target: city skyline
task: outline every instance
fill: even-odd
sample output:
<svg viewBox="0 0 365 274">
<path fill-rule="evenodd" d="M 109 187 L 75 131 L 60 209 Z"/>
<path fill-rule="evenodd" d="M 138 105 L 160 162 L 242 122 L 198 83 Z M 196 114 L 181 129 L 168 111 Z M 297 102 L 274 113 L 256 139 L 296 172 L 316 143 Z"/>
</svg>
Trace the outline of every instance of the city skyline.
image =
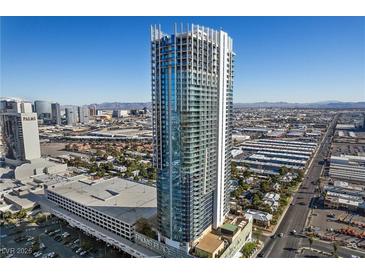
<svg viewBox="0 0 365 274">
<path fill-rule="evenodd" d="M 149 37 L 150 103 L 111 103 L 85 106 L 92 96 L 117 96 L 108 92 L 67 94 L 52 92 L 50 101 L 35 99 L 33 103 L 10 98 L 0 99 L 0 195 L 2 258 L 110 258 L 299 258 L 332 257 L 359 258 L 365 256 L 364 228 L 365 220 L 365 102 L 349 103 L 324 102 L 315 104 L 265 103 L 232 105 L 237 74 L 242 73 L 236 60 L 240 53 L 233 33 L 213 25 L 197 24 L 176 25 L 172 31 L 163 24 L 151 25 Z M 125 61 L 123 66 L 137 88 L 139 82 L 132 78 L 139 73 L 130 64 L 140 62 L 137 54 L 130 56 L 132 63 Z M 61 94 L 69 101 L 82 97 L 83 106 L 61 105 L 54 99 Z M 78 74 L 87 75 L 90 71 L 86 67 L 73 72 L 81 87 L 86 79 L 79 79 Z M 127 36 L 129 44 L 138 49 L 141 41 L 129 39 L 140 35 Z M 49 48 L 44 45 L 38 49 L 47 62 L 52 59 L 41 48 Z M 78 55 L 64 69 L 72 70 Z M 43 82 L 43 77 L 36 77 L 33 82 Z M 111 72 L 106 64 L 104 74 Z M 82 49 L 80 43 L 72 49 Z M 36 60 L 34 65 L 44 69 Z M 320 100 L 320 95 L 310 97 Z M 50 71 L 54 76 L 59 71 Z M 260 69 L 263 63 L 256 63 Z"/>
<path fill-rule="evenodd" d="M 161 23 L 171 32 L 175 22 L 191 23 L 211 26 L 229 32 L 235 40 L 236 68 L 234 103 L 271 102 L 285 101 L 303 103 L 332 100 L 347 101 L 363 101 L 365 87 L 364 76 L 364 18 L 360 17 L 216 17 L 132 17 L 124 18 L 86 17 L 30 18 L 16 17 L 2 17 L 1 31 L 2 41 L 1 51 L 2 57 L 1 85 L 2 96 L 19 97 L 33 101 L 39 99 L 59 102 L 64 105 L 101 103 L 106 102 L 148 102 L 150 97 L 148 43 L 149 25 Z M 125 28 L 126 24 L 135 26 L 131 29 Z M 132 36 L 134 42 L 127 37 Z"/>
</svg>

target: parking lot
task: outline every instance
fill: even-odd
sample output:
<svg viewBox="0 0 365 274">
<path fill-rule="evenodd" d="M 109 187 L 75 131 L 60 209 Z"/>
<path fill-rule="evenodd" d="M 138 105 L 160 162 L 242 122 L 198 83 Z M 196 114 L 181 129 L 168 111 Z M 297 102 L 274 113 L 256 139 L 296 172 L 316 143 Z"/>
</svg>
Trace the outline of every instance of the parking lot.
<svg viewBox="0 0 365 274">
<path fill-rule="evenodd" d="M 361 155 L 365 154 L 365 144 L 357 143 L 359 144 L 347 143 L 343 143 L 335 142 L 337 143 L 333 143 L 332 146 L 331 155 L 336 155 L 338 156 L 342 154 L 355 155 Z"/>
<path fill-rule="evenodd" d="M 15 225 L 7 225 L 1 227 L 1 257 L 34 258 L 32 257 L 49 258 L 53 257 L 68 258 L 79 258 L 83 257 L 88 258 L 117 258 L 130 257 L 129 255 L 99 240 L 85 234 L 78 229 L 70 226 L 62 220 L 55 217 L 51 217 L 46 221 L 39 225 L 25 222 Z"/>
<path fill-rule="evenodd" d="M 358 236 L 365 232 L 365 227 L 361 226 L 365 224 L 365 216 L 358 215 L 353 213 L 342 210 L 317 208 L 319 209 L 313 209 L 308 226 L 312 228 L 314 232 L 324 239 L 334 241 L 340 242 L 349 247 L 356 248 L 365 248 L 365 239 Z"/>
</svg>

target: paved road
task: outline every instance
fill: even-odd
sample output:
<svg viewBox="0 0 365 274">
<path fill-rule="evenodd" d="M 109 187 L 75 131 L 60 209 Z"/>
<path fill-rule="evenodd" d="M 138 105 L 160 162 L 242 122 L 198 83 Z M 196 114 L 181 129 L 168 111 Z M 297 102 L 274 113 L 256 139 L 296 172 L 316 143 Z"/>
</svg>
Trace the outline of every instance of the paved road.
<svg viewBox="0 0 365 274">
<path fill-rule="evenodd" d="M 297 193 L 293 194 L 293 201 L 278 228 L 276 234 L 284 233 L 284 237 L 282 238 L 277 237 L 276 239 L 267 238 L 264 247 L 260 253 L 263 257 L 285 258 L 296 257 L 295 251 L 305 243 L 307 244 L 307 239 L 290 235 L 290 232 L 295 229 L 298 232 L 303 231 L 310 208 L 315 200 L 316 193 L 316 183 L 321 174 L 324 163 L 323 162 L 327 156 L 330 148 L 336 122 L 338 115 L 332 121 L 327 130 L 318 149 L 318 151 L 309 167 L 306 175 Z"/>
</svg>

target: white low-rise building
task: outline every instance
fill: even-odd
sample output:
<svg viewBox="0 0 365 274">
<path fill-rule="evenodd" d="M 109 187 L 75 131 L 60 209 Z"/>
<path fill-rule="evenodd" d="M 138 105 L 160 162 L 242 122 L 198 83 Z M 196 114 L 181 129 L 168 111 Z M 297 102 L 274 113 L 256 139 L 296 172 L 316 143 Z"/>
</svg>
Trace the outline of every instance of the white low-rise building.
<svg viewBox="0 0 365 274">
<path fill-rule="evenodd" d="M 21 180 L 24 179 L 32 177 L 30 176 L 45 174 L 55 174 L 62 173 L 67 171 L 67 164 L 62 164 L 51 161 L 45 158 L 41 158 L 33 160 L 32 160 L 27 163 L 25 163 L 15 168 L 14 175 L 15 173 L 15 179 Z"/>
<path fill-rule="evenodd" d="M 273 215 L 267 212 L 260 211 L 260 210 L 249 209 L 245 211 L 245 216 L 247 215 L 251 215 L 255 224 L 259 226 L 268 227 L 270 226 Z"/>
<path fill-rule="evenodd" d="M 337 179 L 353 181 L 365 183 L 365 157 L 361 156 L 345 155 L 339 156 L 331 156 L 330 163 L 330 167 L 329 174 L 331 178 L 335 178 Z"/>
<path fill-rule="evenodd" d="M 276 211 L 279 206 L 280 194 L 274 193 L 266 193 L 263 199 L 264 204 L 266 204 L 270 206 L 271 210 Z"/>
</svg>

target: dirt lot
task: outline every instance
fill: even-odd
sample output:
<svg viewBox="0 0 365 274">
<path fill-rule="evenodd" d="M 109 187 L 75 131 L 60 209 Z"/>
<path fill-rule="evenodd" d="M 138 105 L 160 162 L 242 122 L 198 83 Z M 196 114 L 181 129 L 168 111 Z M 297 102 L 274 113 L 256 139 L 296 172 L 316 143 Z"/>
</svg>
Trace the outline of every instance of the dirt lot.
<svg viewBox="0 0 365 274">
<path fill-rule="evenodd" d="M 81 153 L 75 152 L 66 151 L 64 150 L 65 146 L 68 143 L 57 143 L 51 142 L 53 143 L 41 143 L 41 155 L 43 156 L 47 156 L 56 157 L 62 155 L 66 155 L 64 154 L 82 157 L 90 157 L 89 155 Z"/>
<path fill-rule="evenodd" d="M 63 150 L 65 147 L 66 143 L 41 143 L 41 152 L 42 156 L 51 156 L 56 157 L 62 155 L 67 153 Z"/>
</svg>

